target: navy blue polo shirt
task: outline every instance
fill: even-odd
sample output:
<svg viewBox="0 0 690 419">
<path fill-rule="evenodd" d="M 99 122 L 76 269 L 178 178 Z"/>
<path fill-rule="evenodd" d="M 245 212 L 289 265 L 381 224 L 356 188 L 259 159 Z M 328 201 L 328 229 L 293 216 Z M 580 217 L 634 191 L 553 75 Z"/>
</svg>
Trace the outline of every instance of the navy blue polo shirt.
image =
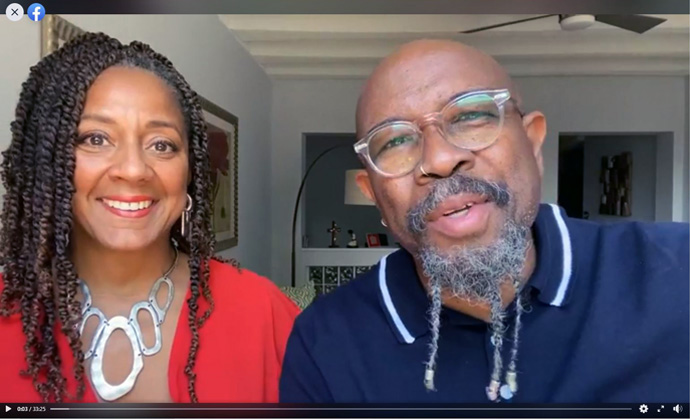
<svg viewBox="0 0 690 419">
<path fill-rule="evenodd" d="M 681 223 L 628 223 L 600 224 L 568 218 L 562 209 L 553 205 L 542 205 L 533 228 L 538 263 L 524 290 L 529 305 L 522 318 L 517 368 L 519 389 L 511 401 L 519 403 L 688 402 L 690 390 L 689 275 L 689 226 Z M 428 316 L 429 300 L 417 275 L 411 255 L 402 249 L 382 259 L 372 270 L 311 304 L 297 319 L 286 350 L 280 386 L 280 402 L 298 403 L 369 402 L 392 403 L 465 403 L 488 402 L 485 390 L 491 376 L 493 353 L 490 329 L 485 322 L 444 307 L 442 314 L 435 382 L 437 391 L 427 391 L 423 382 L 430 341 Z M 512 335 L 510 330 L 504 335 L 504 366 L 508 362 Z"/>
</svg>

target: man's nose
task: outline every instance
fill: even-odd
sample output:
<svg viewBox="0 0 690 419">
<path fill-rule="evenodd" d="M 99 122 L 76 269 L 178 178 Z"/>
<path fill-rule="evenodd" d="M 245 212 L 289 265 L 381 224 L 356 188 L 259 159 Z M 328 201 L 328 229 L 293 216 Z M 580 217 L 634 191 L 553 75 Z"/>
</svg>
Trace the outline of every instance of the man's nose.
<svg viewBox="0 0 690 419">
<path fill-rule="evenodd" d="M 457 170 L 469 170 L 474 166 L 475 160 L 475 155 L 469 150 L 460 148 L 452 144 L 446 139 L 445 134 L 439 125 L 433 124 L 425 127 L 423 131 L 424 139 L 424 145 L 423 156 L 421 164 L 428 177 L 443 178 L 450 176 Z M 420 169 L 419 174 L 423 175 Z"/>
</svg>

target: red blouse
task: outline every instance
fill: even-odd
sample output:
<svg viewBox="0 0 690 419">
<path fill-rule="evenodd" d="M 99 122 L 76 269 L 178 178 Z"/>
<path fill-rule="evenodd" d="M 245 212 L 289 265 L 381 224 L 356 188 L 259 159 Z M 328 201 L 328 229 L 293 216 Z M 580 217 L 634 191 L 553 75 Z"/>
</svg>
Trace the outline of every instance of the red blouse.
<svg viewBox="0 0 690 419">
<path fill-rule="evenodd" d="M 286 343 L 299 308 L 269 280 L 245 269 L 240 270 L 217 261 L 210 261 L 210 289 L 215 302 L 212 314 L 199 331 L 199 347 L 195 364 L 197 398 L 201 403 L 265 403 L 278 402 L 278 385 Z M 20 371 L 26 368 L 24 349 L 25 338 L 20 317 L 16 315 L 9 318 L 0 317 L 0 336 L 4 342 L 0 346 L 0 393 L 4 402 L 42 402 L 40 395 L 34 389 L 31 378 L 20 376 Z M 174 402 L 189 403 L 188 381 L 184 371 L 191 341 L 191 333 L 187 322 L 188 308 L 185 302 L 181 312 L 171 351 L 168 374 L 170 395 Z M 56 332 L 63 374 L 67 378 L 69 394 L 76 394 L 77 383 L 73 376 L 73 358 L 66 338 L 62 333 Z M 95 403 L 97 399 L 87 382 L 85 396 L 80 402 Z M 199 297 L 199 314 L 207 308 L 207 303 Z"/>
</svg>

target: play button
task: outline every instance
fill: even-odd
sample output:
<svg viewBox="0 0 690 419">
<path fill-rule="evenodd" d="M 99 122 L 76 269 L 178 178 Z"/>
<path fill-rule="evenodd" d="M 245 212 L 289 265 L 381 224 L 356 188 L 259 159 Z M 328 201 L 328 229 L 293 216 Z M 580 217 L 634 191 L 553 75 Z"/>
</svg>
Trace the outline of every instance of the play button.
<svg viewBox="0 0 690 419">
<path fill-rule="evenodd" d="M 11 410 L 11 407 L 10 407 L 6 405 L 5 407 L 5 411 L 8 412 Z"/>
</svg>

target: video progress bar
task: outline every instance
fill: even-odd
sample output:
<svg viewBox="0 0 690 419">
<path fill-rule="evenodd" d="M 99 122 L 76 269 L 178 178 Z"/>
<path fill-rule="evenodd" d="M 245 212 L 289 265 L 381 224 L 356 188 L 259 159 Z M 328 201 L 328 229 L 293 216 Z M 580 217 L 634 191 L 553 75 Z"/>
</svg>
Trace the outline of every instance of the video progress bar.
<svg viewBox="0 0 690 419">
<path fill-rule="evenodd" d="M 51 407 L 50 411 L 111 411 L 148 410 L 159 411 L 163 410 L 182 411 L 311 411 L 322 411 L 326 410 L 339 411 L 347 410 L 352 411 L 478 411 L 504 411 L 508 410 L 515 411 L 631 411 L 634 409 L 629 407 L 609 408 L 569 408 L 565 407 L 543 408 L 521 408 L 517 407 L 503 408 L 493 408 L 489 407 L 483 408 L 464 408 L 458 407 L 436 408 L 350 408 L 346 407 L 340 408 L 307 408 L 309 407 L 295 408 L 286 407 L 276 408 L 271 407 L 263 408 L 252 408 L 248 407 L 234 408 L 231 407 L 207 408 L 200 407 L 196 408 L 170 408 L 162 407 L 158 408 L 136 407 L 109 407 L 87 408 L 65 407 Z"/>
</svg>

